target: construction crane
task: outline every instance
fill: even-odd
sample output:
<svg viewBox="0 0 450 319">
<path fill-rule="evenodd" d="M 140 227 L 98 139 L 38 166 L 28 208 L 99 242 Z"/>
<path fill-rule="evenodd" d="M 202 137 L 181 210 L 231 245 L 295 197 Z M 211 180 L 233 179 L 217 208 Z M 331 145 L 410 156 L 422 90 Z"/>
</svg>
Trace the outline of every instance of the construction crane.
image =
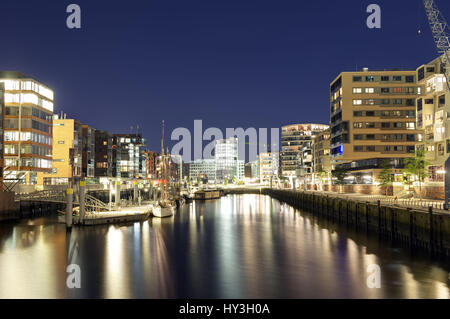
<svg viewBox="0 0 450 319">
<path fill-rule="evenodd" d="M 450 91 L 450 48 L 450 28 L 443 15 L 439 10 L 434 0 L 423 0 L 424 7 L 436 47 L 445 75 L 446 79 L 447 86 Z"/>
</svg>

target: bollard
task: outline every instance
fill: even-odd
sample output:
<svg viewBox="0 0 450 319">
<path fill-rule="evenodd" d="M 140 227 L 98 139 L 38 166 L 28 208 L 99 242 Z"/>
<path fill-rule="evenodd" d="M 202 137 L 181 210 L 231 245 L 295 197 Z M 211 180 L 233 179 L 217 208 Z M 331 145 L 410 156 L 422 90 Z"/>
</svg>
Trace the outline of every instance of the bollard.
<svg viewBox="0 0 450 319">
<path fill-rule="evenodd" d="M 79 186 L 79 192 L 80 210 L 80 221 L 81 223 L 84 219 L 85 215 L 85 181 L 83 180 L 81 180 Z"/>
<path fill-rule="evenodd" d="M 66 228 L 69 229 L 72 227 L 72 222 L 73 204 L 73 190 L 72 188 L 68 188 L 67 191 L 67 197 L 66 216 Z"/>
<path fill-rule="evenodd" d="M 116 192 L 115 197 L 116 209 L 118 210 L 120 206 L 120 182 L 118 181 L 116 181 Z"/>
</svg>

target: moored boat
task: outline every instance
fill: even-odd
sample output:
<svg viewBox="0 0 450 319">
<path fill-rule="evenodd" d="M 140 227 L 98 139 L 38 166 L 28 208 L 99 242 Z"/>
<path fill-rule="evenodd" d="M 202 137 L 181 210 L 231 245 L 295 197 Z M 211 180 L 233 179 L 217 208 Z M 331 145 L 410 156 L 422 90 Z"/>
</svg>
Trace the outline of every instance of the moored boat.
<svg viewBox="0 0 450 319">
<path fill-rule="evenodd" d="M 167 186 L 168 181 L 167 174 L 167 168 L 166 157 L 164 149 L 164 120 L 162 123 L 162 128 L 161 151 L 161 159 L 160 163 L 162 180 L 161 178 L 161 197 L 159 202 L 153 207 L 153 211 L 152 213 L 154 217 L 160 217 L 158 218 L 168 217 L 172 216 L 175 212 L 174 205 L 170 200 L 167 190 Z"/>
</svg>

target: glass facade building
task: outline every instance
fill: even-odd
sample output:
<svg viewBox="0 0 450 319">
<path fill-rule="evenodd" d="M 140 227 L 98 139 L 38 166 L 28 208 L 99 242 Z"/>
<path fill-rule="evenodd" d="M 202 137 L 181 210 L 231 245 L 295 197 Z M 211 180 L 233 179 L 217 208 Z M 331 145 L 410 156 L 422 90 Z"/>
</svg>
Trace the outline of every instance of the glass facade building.
<svg viewBox="0 0 450 319">
<path fill-rule="evenodd" d="M 146 168 L 144 148 L 145 148 L 145 139 L 139 134 L 115 134 L 113 137 L 113 168 L 112 172 L 114 177 L 128 178 L 132 179 L 137 178 L 145 178 L 146 174 Z"/>
<path fill-rule="evenodd" d="M 238 159 L 238 139 L 233 137 L 227 139 L 217 140 L 215 146 L 215 151 L 216 179 L 218 183 L 230 182 L 242 179 L 244 176 L 244 161 Z"/>
<path fill-rule="evenodd" d="M 0 81 L 4 86 L 4 101 L 5 105 L 4 122 L 4 158 L 5 174 L 8 174 L 9 178 L 28 182 L 29 183 L 36 183 L 37 179 L 37 172 L 51 172 L 52 168 L 52 128 L 53 102 L 53 91 L 44 85 L 33 79 L 18 72 L 2 71 L 0 74 Z"/>
</svg>

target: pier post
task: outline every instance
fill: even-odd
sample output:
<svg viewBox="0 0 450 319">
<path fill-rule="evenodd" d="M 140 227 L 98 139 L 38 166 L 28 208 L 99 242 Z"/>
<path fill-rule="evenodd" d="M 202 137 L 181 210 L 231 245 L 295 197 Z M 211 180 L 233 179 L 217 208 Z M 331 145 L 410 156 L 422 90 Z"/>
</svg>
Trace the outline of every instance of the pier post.
<svg viewBox="0 0 450 319">
<path fill-rule="evenodd" d="M 366 214 L 365 218 L 366 216 L 366 233 L 369 233 L 369 202 L 366 202 L 366 208 L 365 210 Z"/>
<path fill-rule="evenodd" d="M 67 197 L 66 216 L 66 228 L 69 229 L 72 227 L 72 222 L 73 204 L 73 190 L 72 188 L 68 188 L 67 191 Z"/>
<path fill-rule="evenodd" d="M 432 255 L 434 251 L 434 236 L 433 231 L 434 233 L 433 216 L 433 207 L 431 206 L 429 206 L 429 224 L 430 222 L 429 231 L 430 251 Z"/>
<path fill-rule="evenodd" d="M 115 184 L 116 186 L 116 190 L 115 199 L 116 209 L 119 209 L 120 205 L 120 182 L 118 181 L 117 180 Z"/>
<path fill-rule="evenodd" d="M 137 203 L 138 199 L 138 197 L 137 193 L 138 193 L 137 183 L 135 180 L 133 183 L 133 203 Z"/>
<path fill-rule="evenodd" d="M 409 223 L 410 221 L 409 227 L 410 225 L 409 234 L 410 240 L 409 245 L 410 243 L 410 249 L 413 250 L 415 242 L 414 237 L 415 237 L 414 228 L 414 213 L 413 213 L 411 208 L 407 208 L 407 210 L 409 213 Z"/>
<path fill-rule="evenodd" d="M 141 206 L 141 190 L 138 190 L 138 205 Z"/>
<path fill-rule="evenodd" d="M 84 219 L 85 215 L 85 183 L 87 183 L 83 180 L 80 180 L 79 189 L 79 193 L 80 215 L 80 219 L 81 223 Z"/>
<path fill-rule="evenodd" d="M 109 209 L 111 212 L 112 208 L 112 190 L 113 184 L 111 180 L 110 179 L 109 186 Z"/>
<path fill-rule="evenodd" d="M 379 237 L 381 237 L 381 233 L 382 229 L 381 224 L 382 218 L 381 213 L 382 215 L 381 204 L 380 200 L 377 200 L 377 204 L 378 218 L 378 233 Z"/>
</svg>

